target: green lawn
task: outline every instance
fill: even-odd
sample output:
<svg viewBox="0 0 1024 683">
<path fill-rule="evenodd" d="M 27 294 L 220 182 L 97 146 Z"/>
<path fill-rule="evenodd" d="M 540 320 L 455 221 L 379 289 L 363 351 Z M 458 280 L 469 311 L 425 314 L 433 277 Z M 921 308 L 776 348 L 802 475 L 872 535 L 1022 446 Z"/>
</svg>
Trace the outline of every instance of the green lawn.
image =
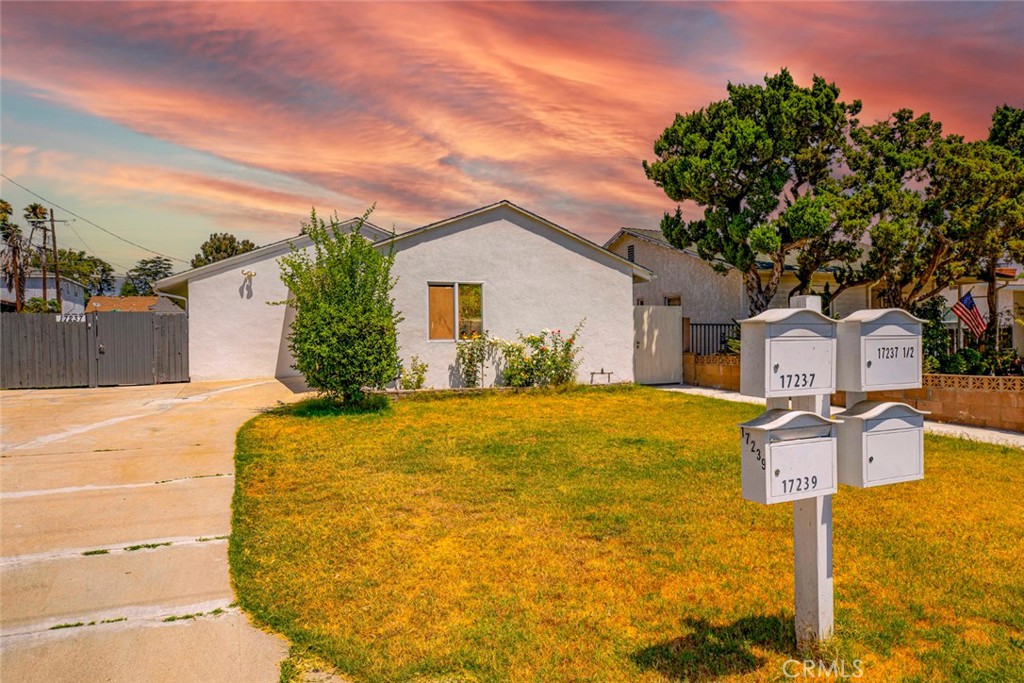
<svg viewBox="0 0 1024 683">
<path fill-rule="evenodd" d="M 291 638 L 295 652 L 317 655 L 357 682 L 428 681 L 783 681 L 783 662 L 809 654 L 797 651 L 792 634 L 792 505 L 763 506 L 741 500 L 738 423 L 756 415 L 760 408 L 637 387 L 403 399 L 381 414 L 324 415 L 303 404 L 258 416 L 240 430 L 230 560 L 239 603 L 261 623 Z M 837 637 L 816 657 L 860 663 L 864 681 L 1024 681 L 1024 454 L 1022 450 L 928 436 L 924 481 L 865 490 L 842 487 L 834 501 L 834 553 Z"/>
</svg>

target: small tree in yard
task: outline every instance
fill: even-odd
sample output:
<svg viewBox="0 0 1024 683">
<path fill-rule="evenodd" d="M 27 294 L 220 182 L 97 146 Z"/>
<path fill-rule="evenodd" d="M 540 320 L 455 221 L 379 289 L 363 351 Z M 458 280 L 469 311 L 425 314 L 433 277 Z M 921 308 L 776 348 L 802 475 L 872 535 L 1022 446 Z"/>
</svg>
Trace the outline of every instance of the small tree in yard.
<svg viewBox="0 0 1024 683">
<path fill-rule="evenodd" d="M 362 402 L 365 388 L 382 388 L 396 377 L 399 364 L 396 326 L 401 319 L 390 293 L 396 280 L 391 277 L 393 254 L 380 252 L 371 241 L 361 235 L 361 229 L 372 211 L 372 207 L 364 213 L 350 233 L 344 233 L 335 216 L 328 225 L 312 211 L 310 223 L 303 225 L 303 233 L 312 239 L 309 249 L 293 248 L 291 253 L 280 260 L 282 280 L 290 289 L 290 298 L 283 303 L 294 308 L 296 312 L 289 341 L 297 370 L 304 376 L 308 385 L 330 398 L 352 403 Z"/>
</svg>

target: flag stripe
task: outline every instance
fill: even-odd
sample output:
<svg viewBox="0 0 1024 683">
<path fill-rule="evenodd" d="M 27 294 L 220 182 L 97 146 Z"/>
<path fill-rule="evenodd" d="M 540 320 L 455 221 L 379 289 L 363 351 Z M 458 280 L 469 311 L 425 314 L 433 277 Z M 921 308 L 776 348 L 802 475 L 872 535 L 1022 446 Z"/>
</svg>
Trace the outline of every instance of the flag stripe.
<svg viewBox="0 0 1024 683">
<path fill-rule="evenodd" d="M 971 294 L 967 293 L 951 308 L 954 313 L 971 331 L 977 337 L 981 337 L 987 326 L 987 324 L 977 308 L 975 303 Z"/>
</svg>

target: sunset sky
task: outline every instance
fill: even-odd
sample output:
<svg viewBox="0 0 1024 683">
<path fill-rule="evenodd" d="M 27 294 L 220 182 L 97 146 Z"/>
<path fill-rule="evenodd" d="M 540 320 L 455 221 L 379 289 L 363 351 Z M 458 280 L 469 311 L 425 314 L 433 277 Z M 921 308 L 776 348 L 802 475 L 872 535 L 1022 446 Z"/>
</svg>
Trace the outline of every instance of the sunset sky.
<svg viewBox="0 0 1024 683">
<path fill-rule="evenodd" d="M 653 158 L 652 144 L 677 112 L 691 111 L 725 96 L 726 82 L 757 82 L 786 65 L 802 85 L 816 72 L 839 85 L 844 99 L 861 98 L 869 122 L 902 107 L 931 112 L 950 131 L 975 139 L 986 135 L 993 109 L 1002 103 L 1024 106 L 1024 3 L 536 3 L 142 3 L 2 2 L 2 173 L 65 208 L 139 244 L 187 261 L 210 232 L 228 231 L 262 244 L 295 234 L 311 206 L 349 218 L 376 201 L 375 224 L 401 231 L 506 198 L 600 243 L 622 225 L 654 229 L 672 202 L 645 178 L 640 160 Z M 147 254 L 79 220 L 58 229 L 62 245 L 94 252 L 122 270 Z M 1 194 L 20 211 L 33 197 L 4 179 Z"/>
</svg>

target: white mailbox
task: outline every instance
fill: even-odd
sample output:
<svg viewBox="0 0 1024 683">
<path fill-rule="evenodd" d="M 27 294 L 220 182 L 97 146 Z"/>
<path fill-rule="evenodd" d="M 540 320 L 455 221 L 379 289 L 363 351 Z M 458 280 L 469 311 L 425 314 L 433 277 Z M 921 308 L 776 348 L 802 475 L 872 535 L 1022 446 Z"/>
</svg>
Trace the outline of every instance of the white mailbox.
<svg viewBox="0 0 1024 683">
<path fill-rule="evenodd" d="M 748 396 L 768 398 L 831 394 L 835 391 L 836 322 L 816 311 L 808 309 L 770 309 L 752 318 L 741 321 L 741 393 Z"/>
<path fill-rule="evenodd" d="M 863 401 L 835 416 L 842 423 L 837 427 L 839 446 L 838 467 L 840 483 L 861 488 L 923 479 L 923 422 L 925 413 L 901 403 Z"/>
<path fill-rule="evenodd" d="M 859 310 L 838 323 L 837 341 L 838 347 L 837 388 L 844 391 L 859 392 L 896 389 L 917 388 L 921 386 L 922 368 L 921 338 L 923 321 L 900 309 Z"/>
<path fill-rule="evenodd" d="M 741 424 L 742 466 L 742 490 L 744 499 L 764 504 L 778 503 L 835 493 L 837 489 L 836 470 L 836 422 L 806 411 L 769 410 L 752 420 Z"/>
</svg>

